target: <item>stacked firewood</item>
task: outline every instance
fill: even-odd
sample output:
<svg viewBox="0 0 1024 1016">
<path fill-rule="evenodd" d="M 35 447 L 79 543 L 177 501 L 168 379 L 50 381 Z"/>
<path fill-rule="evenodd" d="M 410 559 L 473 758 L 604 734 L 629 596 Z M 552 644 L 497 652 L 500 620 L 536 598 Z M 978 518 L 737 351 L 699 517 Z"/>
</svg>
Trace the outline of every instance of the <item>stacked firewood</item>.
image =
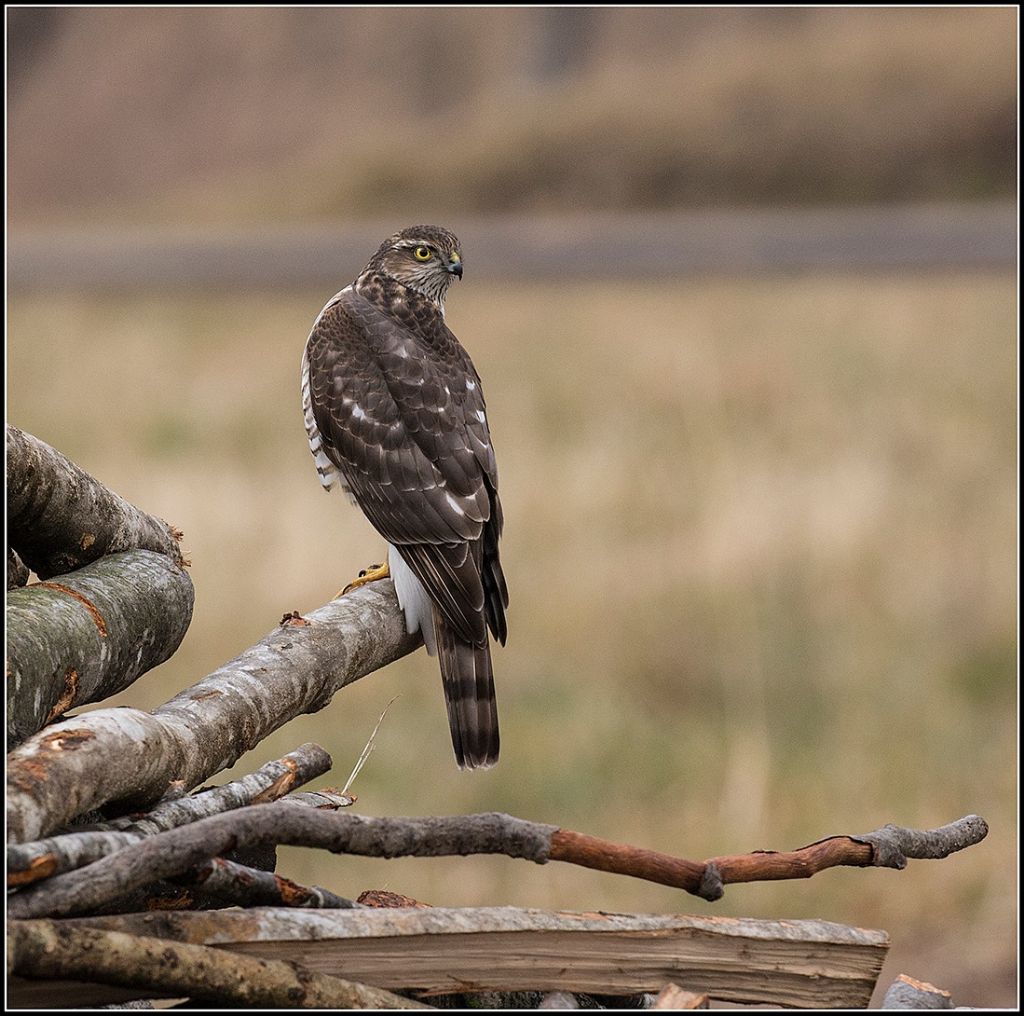
<svg viewBox="0 0 1024 1016">
<path fill-rule="evenodd" d="M 323 748 L 311 743 L 220 787 L 203 786 L 291 718 L 325 707 L 339 689 L 416 649 L 389 581 L 368 584 L 305 615 L 290 611 L 259 643 L 152 711 L 124 707 L 67 714 L 118 692 L 175 652 L 191 620 L 193 597 L 177 530 L 118 497 L 50 446 L 8 426 L 8 870 L 9 1000 L 17 1007 L 91 1006 L 160 998 L 260 1007 L 421 1008 L 467 1004 L 524 1008 L 622 1007 L 701 1008 L 711 999 L 807 1007 L 866 1007 L 889 945 L 886 934 L 817 921 L 762 921 L 665 915 L 570 914 L 502 907 L 450 909 L 375 890 L 352 899 L 275 874 L 278 843 L 378 857 L 502 854 L 539 863 L 561 861 L 661 883 L 713 901 L 732 883 L 808 876 L 834 865 L 905 867 L 908 858 L 940 858 L 982 840 L 988 828 L 978 815 L 924 833 L 891 825 L 860 836 L 834 836 L 794 851 L 745 853 L 696 862 L 502 814 L 415 818 L 369 818 L 353 814 L 350 789 L 299 790 L 332 768 Z M 948 994 L 903 977 L 892 989 L 893 1004 L 935 1008 Z"/>
</svg>

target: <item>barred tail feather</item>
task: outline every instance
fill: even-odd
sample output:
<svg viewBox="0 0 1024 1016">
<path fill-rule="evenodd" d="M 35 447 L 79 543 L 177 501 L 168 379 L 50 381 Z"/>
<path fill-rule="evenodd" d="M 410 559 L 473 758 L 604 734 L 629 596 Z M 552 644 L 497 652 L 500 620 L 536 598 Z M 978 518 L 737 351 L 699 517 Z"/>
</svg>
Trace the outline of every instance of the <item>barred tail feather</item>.
<svg viewBox="0 0 1024 1016">
<path fill-rule="evenodd" d="M 435 607 L 433 619 L 454 752 L 460 769 L 488 768 L 497 762 L 499 753 L 499 735 L 494 684 L 489 645 L 477 646 L 461 640 L 445 621 L 440 612 Z"/>
</svg>

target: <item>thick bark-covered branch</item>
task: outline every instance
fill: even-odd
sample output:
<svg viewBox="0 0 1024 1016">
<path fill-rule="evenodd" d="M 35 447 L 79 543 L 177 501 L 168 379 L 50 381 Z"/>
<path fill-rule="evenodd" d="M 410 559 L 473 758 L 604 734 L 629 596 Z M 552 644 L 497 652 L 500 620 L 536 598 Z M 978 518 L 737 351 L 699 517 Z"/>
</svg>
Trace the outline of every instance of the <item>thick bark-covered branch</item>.
<svg viewBox="0 0 1024 1016">
<path fill-rule="evenodd" d="M 89 928 L 72 928 L 51 922 L 8 922 L 10 973 L 31 978 L 71 978 L 145 988 L 210 1002 L 229 1001 L 249 1008 L 424 1009 L 431 1007 L 379 989 L 308 970 L 297 963 L 252 957 L 198 945 L 177 944 L 163 940 Z"/>
<path fill-rule="evenodd" d="M 194 598 L 192 582 L 185 570 L 165 555 L 146 550 L 135 550 L 109 555 L 74 572 L 8 592 L 7 601 L 7 732 L 8 750 L 74 706 L 99 701 L 127 688 L 140 676 L 166 660 L 178 649 L 191 621 Z"/>
<path fill-rule="evenodd" d="M 549 840 L 554 828 L 495 813 L 437 818 L 377 818 L 325 812 L 282 801 L 271 804 L 245 808 L 165 832 L 112 854 L 84 868 L 32 885 L 8 899 L 8 915 L 19 918 L 68 915 L 87 912 L 105 901 L 158 879 L 172 878 L 230 850 L 269 843 L 316 847 L 338 852 L 380 857 L 465 855 L 475 853 L 501 853 L 545 863 Z"/>
<path fill-rule="evenodd" d="M 113 492 L 46 443 L 8 424 L 6 433 L 8 540 L 27 566 L 43 579 L 74 570 L 107 554 L 133 549 L 144 549 L 167 555 L 179 565 L 184 564 L 179 545 L 181 535 L 161 519 L 148 515 Z"/>
<path fill-rule="evenodd" d="M 99 710 L 54 724 L 16 748 L 8 758 L 8 840 L 14 842 L 39 839 L 90 809 L 117 800 L 152 801 L 175 779 L 192 787 L 230 766 L 272 732 L 296 716 L 324 708 L 339 689 L 416 649 L 422 643 L 420 635 L 409 636 L 390 579 L 365 585 L 301 618 L 290 616 L 254 647 L 150 713 L 134 709 Z"/>
<path fill-rule="evenodd" d="M 7 888 L 21 886 L 90 864 L 102 857 L 161 832 L 237 808 L 278 800 L 292 790 L 329 771 L 332 764 L 331 756 L 319 745 L 307 743 L 278 760 L 267 763 L 255 772 L 221 786 L 161 804 L 148 813 L 116 819 L 101 825 L 77 828 L 65 834 L 23 844 L 12 844 L 7 847 Z M 351 804 L 351 798 L 336 798 L 340 807 L 343 802 Z M 323 793 L 303 797 L 325 798 Z M 325 801 L 313 807 L 330 807 Z"/>
<path fill-rule="evenodd" d="M 835 865 L 868 866 L 878 862 L 897 868 L 890 857 L 879 862 L 871 845 L 840 836 L 785 854 L 762 852 L 701 862 L 688 861 L 497 813 L 437 818 L 381 818 L 325 813 L 283 802 L 256 808 L 247 808 L 163 833 L 92 864 L 22 891 L 9 900 L 9 915 L 22 918 L 82 914 L 122 892 L 161 878 L 174 877 L 227 850 L 269 843 L 325 848 L 333 852 L 382 857 L 414 856 L 425 857 L 496 853 L 541 863 L 558 860 L 671 885 L 711 900 L 722 896 L 722 882 L 801 878 Z M 940 830 L 916 834 L 922 841 L 958 849 L 982 839 L 988 828 L 982 819 L 972 815 Z"/>
</svg>

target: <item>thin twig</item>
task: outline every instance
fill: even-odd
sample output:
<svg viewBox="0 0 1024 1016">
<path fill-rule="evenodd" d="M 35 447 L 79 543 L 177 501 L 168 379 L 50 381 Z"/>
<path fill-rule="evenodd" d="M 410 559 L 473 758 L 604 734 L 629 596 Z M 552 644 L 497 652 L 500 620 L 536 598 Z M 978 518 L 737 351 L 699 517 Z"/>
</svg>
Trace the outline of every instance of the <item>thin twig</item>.
<svg viewBox="0 0 1024 1016">
<path fill-rule="evenodd" d="M 349 777 L 341 791 L 342 796 L 347 794 L 359 773 L 368 759 L 374 748 L 375 739 L 382 722 L 391 706 L 400 696 L 396 695 L 388 703 L 381 714 Z"/>
</svg>

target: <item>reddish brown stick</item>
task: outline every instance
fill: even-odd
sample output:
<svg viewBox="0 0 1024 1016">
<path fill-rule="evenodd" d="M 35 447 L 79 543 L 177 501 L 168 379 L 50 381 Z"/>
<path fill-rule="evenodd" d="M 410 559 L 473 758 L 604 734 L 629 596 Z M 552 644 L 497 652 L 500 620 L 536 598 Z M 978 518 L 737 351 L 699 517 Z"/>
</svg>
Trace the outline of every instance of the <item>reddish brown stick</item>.
<svg viewBox="0 0 1024 1016">
<path fill-rule="evenodd" d="M 551 835 L 549 858 L 613 873 L 624 874 L 675 887 L 710 900 L 720 899 L 725 884 L 756 881 L 808 878 L 824 869 L 837 866 L 883 866 L 903 869 L 909 858 L 941 858 L 984 839 L 989 829 L 981 816 L 971 815 L 938 829 L 923 831 L 889 825 L 862 836 L 834 836 L 793 851 L 778 852 L 766 851 L 718 857 L 700 863 L 605 840 L 569 830 L 559 829 Z"/>
<path fill-rule="evenodd" d="M 617 843 L 567 829 L 558 829 L 551 837 L 549 858 L 611 873 L 625 873 L 650 881 L 694 892 L 698 891 L 705 868 L 705 863 L 675 857 L 645 849 Z"/>
<path fill-rule="evenodd" d="M 765 851 L 742 855 L 726 856 L 710 859 L 706 864 L 715 866 L 720 873 L 723 884 L 758 881 L 808 878 L 827 868 L 838 866 L 872 866 L 874 850 L 870 844 L 858 842 L 847 836 L 837 836 L 794 851 L 774 852 Z"/>
<path fill-rule="evenodd" d="M 826 868 L 837 866 L 871 866 L 874 850 L 870 844 L 857 842 L 849 837 L 835 837 L 795 851 L 755 853 L 717 857 L 704 862 L 692 861 L 605 840 L 569 830 L 560 829 L 552 836 L 550 858 L 612 873 L 625 874 L 661 884 L 672 886 L 709 899 L 720 898 L 723 884 L 757 881 L 807 878 Z"/>
</svg>

